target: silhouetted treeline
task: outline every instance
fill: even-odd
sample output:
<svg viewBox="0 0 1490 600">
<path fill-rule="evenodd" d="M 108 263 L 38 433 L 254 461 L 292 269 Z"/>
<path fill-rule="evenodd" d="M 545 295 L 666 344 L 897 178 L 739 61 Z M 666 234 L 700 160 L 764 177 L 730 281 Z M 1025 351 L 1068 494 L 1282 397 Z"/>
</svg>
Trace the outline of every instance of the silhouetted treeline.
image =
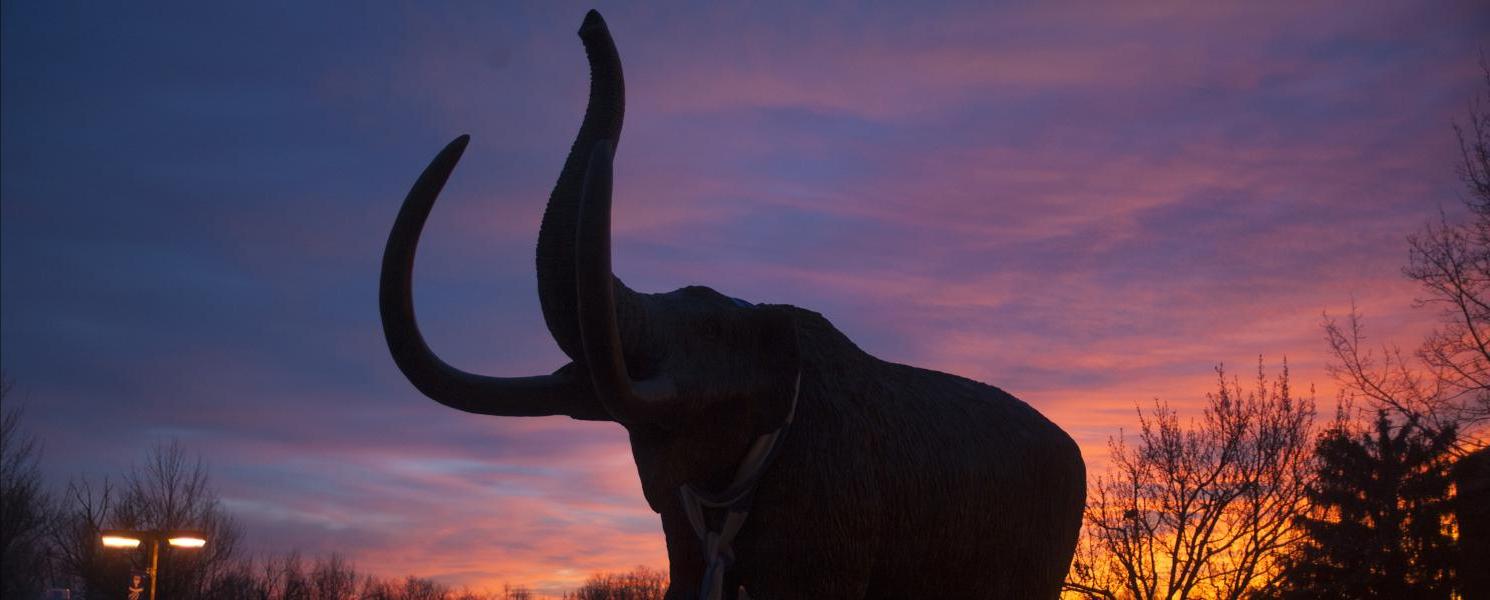
<svg viewBox="0 0 1490 600">
<path fill-rule="evenodd" d="M 501 591 L 473 591 L 414 576 L 384 578 L 363 573 L 337 554 L 305 560 L 298 553 L 259 559 L 240 555 L 241 530 L 221 506 L 204 463 L 175 442 L 151 448 L 143 462 L 116 478 L 76 478 L 67 484 L 65 493 L 55 497 L 46 493 L 39 466 L 39 443 L 23 430 L 21 410 L 4 403 L 0 442 L 0 600 L 41 598 L 47 590 L 67 590 L 74 600 L 124 600 L 135 576 L 142 575 L 148 563 L 148 546 L 132 549 L 104 548 L 100 532 L 110 529 L 151 530 L 195 530 L 204 532 L 208 545 L 199 549 L 178 549 L 162 544 L 158 577 L 159 599 L 186 600 L 536 600 L 541 597 L 525 587 L 504 585 Z M 660 600 L 668 582 L 665 573 L 640 567 L 628 573 L 596 573 L 580 588 L 562 597 L 578 600 Z M 9 384 L 0 385 L 0 401 L 8 394 Z"/>
<path fill-rule="evenodd" d="M 1199 419 L 1186 422 L 1164 403 L 1140 415 L 1135 444 L 1112 440 L 1112 471 L 1092 480 L 1082 538 L 1065 590 L 1074 597 L 1114 599 L 1203 598 L 1349 599 L 1382 598 L 1444 599 L 1485 597 L 1485 506 L 1490 500 L 1490 469 L 1484 468 L 1486 450 L 1472 456 L 1475 475 L 1455 449 L 1464 443 L 1453 426 L 1427 427 L 1408 414 L 1377 407 L 1374 419 L 1365 423 L 1346 403 L 1337 408 L 1335 422 L 1317 435 L 1311 433 L 1312 403 L 1291 396 L 1286 372 L 1271 381 L 1259 374 L 1257 389 L 1247 395 L 1223 377 Z M 1478 529 L 1458 525 L 1478 513 Z"/>
<path fill-rule="evenodd" d="M 537 600 L 540 596 L 528 588 L 506 586 L 500 591 L 477 591 L 453 588 L 428 579 L 411 576 L 389 579 L 358 573 L 351 564 L 335 555 L 306 562 L 296 553 L 285 557 L 262 562 L 246 561 L 238 563 L 204 593 L 203 598 L 227 600 Z M 600 573 L 593 575 L 579 589 L 562 595 L 563 600 L 662 600 L 668 581 L 666 573 L 643 566 L 624 573 Z"/>
<path fill-rule="evenodd" d="M 389 579 L 358 573 L 352 565 L 337 555 L 305 561 L 296 552 L 284 557 L 262 561 L 239 561 L 203 592 L 202 598 L 229 600 L 530 600 L 536 597 L 526 588 L 508 587 L 499 592 L 479 592 L 463 589 L 455 589 L 432 580 L 413 576 Z"/>
<path fill-rule="evenodd" d="M 582 587 L 575 591 L 564 595 L 564 600 L 662 600 L 667 590 L 669 579 L 665 572 L 644 567 L 639 567 L 627 573 L 602 573 L 591 576 Z"/>
<path fill-rule="evenodd" d="M 53 515 L 42 551 L 47 554 L 47 567 L 42 573 L 47 587 L 73 590 L 92 599 L 124 598 L 132 578 L 146 570 L 151 556 L 149 542 L 132 549 L 104 548 L 100 542 L 102 530 L 160 531 L 191 530 L 202 532 L 209 542 L 202 548 L 181 550 L 162 543 L 159 555 L 158 598 L 200 597 L 230 570 L 238 559 L 241 529 L 221 506 L 205 464 L 175 441 L 152 448 L 143 462 L 119 476 L 95 481 L 85 477 L 73 479 L 49 511 Z"/>
<path fill-rule="evenodd" d="M 536 600 L 542 597 L 526 587 L 504 586 L 501 591 L 476 591 L 453 588 L 428 579 L 411 576 L 389 579 L 358 573 L 351 564 L 335 555 L 307 562 L 296 553 L 285 557 L 262 562 L 246 561 L 239 563 L 205 593 L 204 598 L 227 600 Z M 624 573 L 599 573 L 591 576 L 582 587 L 561 597 L 565 600 L 662 600 L 668 581 L 665 573 L 643 567 Z"/>
<path fill-rule="evenodd" d="M 1184 422 L 1164 403 L 1139 413 L 1138 434 L 1133 447 L 1121 435 L 1112 439 L 1113 472 L 1092 479 L 1082 540 L 1065 589 L 1072 596 L 1091 598 L 1357 598 L 1490 599 L 1490 450 L 1484 449 L 1490 432 L 1490 65 L 1482 64 L 1486 86 L 1464 125 L 1456 126 L 1462 159 L 1458 170 L 1466 189 L 1467 219 L 1456 221 L 1444 216 L 1407 239 L 1409 262 L 1403 273 L 1420 286 L 1419 306 L 1439 308 L 1437 327 L 1426 333 L 1416 351 L 1367 346 L 1362 315 L 1353 310 L 1343 321 L 1326 316 L 1323 333 L 1334 360 L 1329 371 L 1343 389 L 1334 423 L 1319 434 L 1312 433 L 1312 406 L 1291 398 L 1286 371 L 1269 386 L 1260 374 L 1257 389 L 1247 395 L 1223 378 L 1198 421 Z"/>
</svg>

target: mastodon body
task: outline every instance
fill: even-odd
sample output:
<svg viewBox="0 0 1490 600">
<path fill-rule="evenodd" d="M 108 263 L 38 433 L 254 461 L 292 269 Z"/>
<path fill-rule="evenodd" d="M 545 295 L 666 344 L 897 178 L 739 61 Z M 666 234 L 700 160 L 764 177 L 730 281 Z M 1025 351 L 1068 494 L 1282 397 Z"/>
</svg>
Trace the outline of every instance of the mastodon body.
<svg viewBox="0 0 1490 600">
<path fill-rule="evenodd" d="M 539 290 L 547 325 L 572 362 L 550 376 L 497 378 L 468 374 L 443 363 L 429 351 L 415 325 L 409 284 L 418 232 L 467 141 L 462 136 L 440 153 L 411 191 L 389 237 L 380 295 L 385 332 L 396 362 L 418 389 L 444 404 L 475 413 L 510 416 L 565 415 L 580 419 L 616 421 L 627 428 L 646 500 L 661 516 L 669 554 L 673 598 L 696 597 L 710 556 L 690 524 L 678 492 L 684 484 L 711 491 L 729 487 L 752 444 L 788 423 L 755 487 L 753 508 L 733 544 L 733 558 L 723 582 L 724 598 L 744 587 L 752 598 L 1055 598 L 1075 547 L 1084 497 L 1084 466 L 1074 441 L 1037 411 L 999 389 L 955 376 L 882 361 L 863 352 L 817 313 L 785 305 L 753 305 L 698 286 L 658 295 L 634 293 L 611 274 L 609 228 L 612 149 L 619 138 L 624 102 L 619 59 L 603 22 L 593 10 L 580 30 L 592 68 L 591 98 L 583 124 L 545 214 L 538 249 Z"/>
<path fill-rule="evenodd" d="M 817 313 L 792 308 L 801 345 L 802 389 L 796 422 L 761 487 L 755 509 L 737 544 L 739 576 L 755 598 L 1054 598 L 1071 560 L 1084 498 L 1084 472 L 1079 452 L 1068 436 L 1026 404 L 996 388 L 952 375 L 885 362 L 863 353 Z M 650 475 L 639 454 L 638 464 L 651 502 L 662 515 L 675 580 L 686 590 L 696 589 L 688 567 L 699 564 L 698 545 L 671 501 L 665 476 Z"/>
</svg>

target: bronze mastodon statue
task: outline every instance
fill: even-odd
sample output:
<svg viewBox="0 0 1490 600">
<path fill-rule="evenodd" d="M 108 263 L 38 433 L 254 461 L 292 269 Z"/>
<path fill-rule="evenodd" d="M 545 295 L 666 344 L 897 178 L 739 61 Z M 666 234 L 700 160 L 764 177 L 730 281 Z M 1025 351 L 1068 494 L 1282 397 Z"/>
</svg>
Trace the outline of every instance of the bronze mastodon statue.
<svg viewBox="0 0 1490 600">
<path fill-rule="evenodd" d="M 382 268 L 379 304 L 387 342 L 398 367 L 420 391 L 442 404 L 473 413 L 504 416 L 558 415 L 620 423 L 627 431 L 647 503 L 661 516 L 670 562 L 670 598 L 723 598 L 1056 598 L 1076 544 L 1085 495 L 1085 471 L 1078 447 L 1068 435 L 1030 406 L 998 388 L 953 375 L 883 361 L 864 353 L 820 314 L 788 305 L 751 304 L 698 285 L 656 295 L 634 292 L 612 275 L 610 255 L 611 165 L 625 106 L 618 54 L 603 19 L 591 10 L 580 29 L 591 70 L 590 97 L 584 120 L 547 205 L 537 247 L 538 289 L 546 325 L 571 362 L 550 375 L 502 379 L 466 373 L 441 361 L 429 350 L 415 323 L 410 284 L 416 243 L 433 204 L 468 142 L 462 135 L 440 152 L 410 190 L 390 234 Z"/>
</svg>

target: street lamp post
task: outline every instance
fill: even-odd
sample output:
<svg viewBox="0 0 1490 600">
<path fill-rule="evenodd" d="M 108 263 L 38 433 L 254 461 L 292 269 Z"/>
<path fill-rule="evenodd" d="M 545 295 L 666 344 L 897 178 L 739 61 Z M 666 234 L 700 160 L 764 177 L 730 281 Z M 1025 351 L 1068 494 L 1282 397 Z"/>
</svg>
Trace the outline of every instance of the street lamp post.
<svg viewBox="0 0 1490 600">
<path fill-rule="evenodd" d="M 159 551 L 163 540 L 170 546 L 184 548 L 200 548 L 206 545 L 205 536 L 199 531 L 127 530 L 108 530 L 101 532 L 101 541 L 104 546 L 110 548 L 137 548 L 143 543 L 150 543 L 150 565 L 147 572 L 150 580 L 149 600 L 156 600 L 156 594 Z"/>
</svg>

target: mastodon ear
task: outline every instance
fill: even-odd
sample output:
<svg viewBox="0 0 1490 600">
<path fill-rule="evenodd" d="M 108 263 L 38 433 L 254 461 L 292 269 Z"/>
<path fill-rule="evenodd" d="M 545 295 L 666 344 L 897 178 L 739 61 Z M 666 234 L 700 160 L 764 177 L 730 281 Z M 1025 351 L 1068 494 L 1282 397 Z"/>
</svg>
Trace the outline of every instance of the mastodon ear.
<svg viewBox="0 0 1490 600">
<path fill-rule="evenodd" d="M 752 407 L 751 424 L 756 434 L 766 434 L 792 419 L 800 384 L 802 366 L 795 320 L 787 307 L 761 306 L 754 313 L 757 347 L 754 355 L 760 357 L 756 380 L 752 382 Z"/>
</svg>

